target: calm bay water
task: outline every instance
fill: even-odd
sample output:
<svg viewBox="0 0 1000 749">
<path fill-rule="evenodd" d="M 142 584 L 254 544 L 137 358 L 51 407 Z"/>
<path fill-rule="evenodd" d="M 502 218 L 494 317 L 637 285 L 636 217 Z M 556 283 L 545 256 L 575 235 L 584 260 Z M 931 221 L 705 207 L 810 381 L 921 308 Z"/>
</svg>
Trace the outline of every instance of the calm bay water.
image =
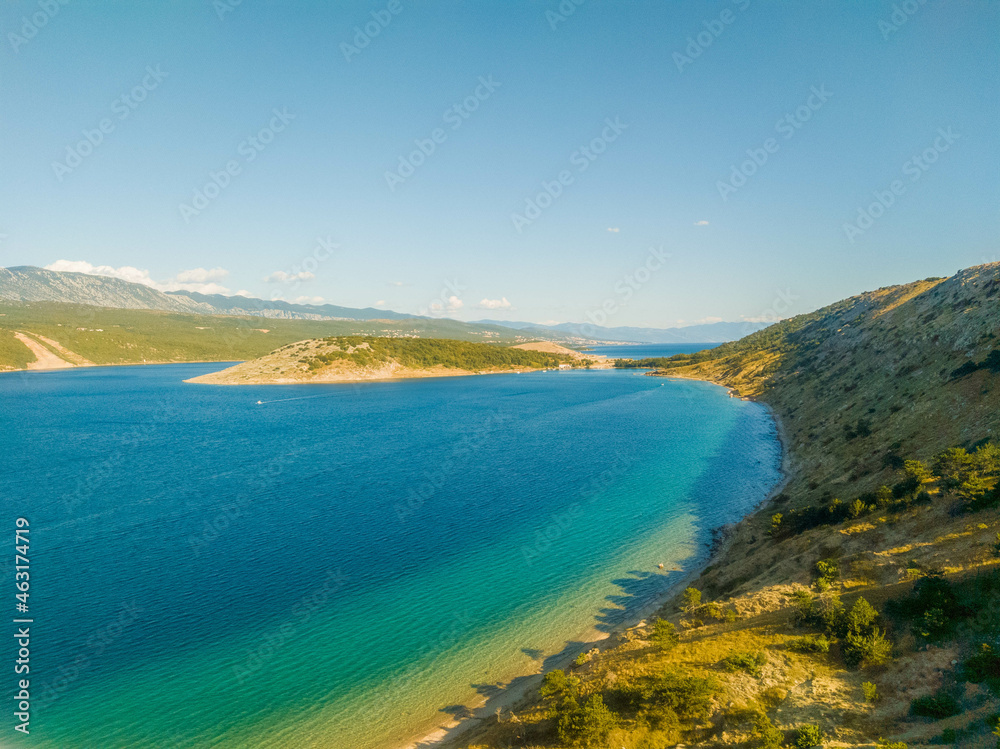
<svg viewBox="0 0 1000 749">
<path fill-rule="evenodd" d="M 744 515 L 778 480 L 780 453 L 772 423 L 762 406 L 734 399 L 710 384 L 645 377 L 629 371 L 556 372 L 349 385 L 216 387 L 184 384 L 182 380 L 220 367 L 201 364 L 96 369 L 0 376 L 0 487 L 11 544 L 17 515 L 31 521 L 32 719 L 30 736 L 9 745 L 66 749 L 121 747 L 331 747 L 357 749 L 392 747 L 448 721 L 463 704 L 540 665 L 578 639 L 613 627 L 669 586 L 679 573 L 662 573 L 656 564 L 690 566 L 704 556 L 711 529 Z M 12 547 L 0 567 L 13 589 Z M 13 673 L 2 690 L 13 697 Z"/>
<path fill-rule="evenodd" d="M 610 358 L 623 358 L 636 359 L 668 357 L 684 353 L 692 353 L 716 347 L 718 343 L 674 343 L 670 344 L 643 344 L 603 345 L 590 347 L 595 353 L 604 355 Z"/>
</svg>

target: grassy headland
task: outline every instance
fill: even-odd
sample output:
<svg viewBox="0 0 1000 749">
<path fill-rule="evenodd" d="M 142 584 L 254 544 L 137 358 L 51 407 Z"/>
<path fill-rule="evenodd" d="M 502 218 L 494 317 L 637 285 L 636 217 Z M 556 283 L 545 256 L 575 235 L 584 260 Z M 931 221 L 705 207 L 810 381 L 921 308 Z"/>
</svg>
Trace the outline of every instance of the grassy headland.
<svg viewBox="0 0 1000 749">
<path fill-rule="evenodd" d="M 44 337 L 97 365 L 200 361 L 228 361 L 254 359 L 292 342 L 332 335 L 412 336 L 495 342 L 512 344 L 527 340 L 513 331 L 499 327 L 477 326 L 450 320 L 417 319 L 395 320 L 306 320 L 175 313 L 152 310 L 118 309 L 54 302 L 0 302 L 0 370 L 25 369 L 35 360 L 34 355 L 13 336 L 15 332 Z"/>
<path fill-rule="evenodd" d="M 209 384 L 284 384 L 318 382 L 335 382 L 481 374 L 557 368 L 561 366 L 585 367 L 597 362 L 566 349 L 545 343 L 542 351 L 523 346 L 512 346 L 443 339 L 392 338 L 364 336 L 340 336 L 300 341 L 284 346 L 264 356 L 219 372 L 193 378 L 190 382 Z"/>
<path fill-rule="evenodd" d="M 496 715 L 486 714 L 452 744 L 470 747 L 599 747 L 603 749 L 662 749 L 680 744 L 768 749 L 825 745 L 894 747 L 943 744 L 996 748 L 1000 721 L 1000 451 L 992 444 L 1000 428 L 1000 263 L 968 269 L 948 279 L 931 279 L 863 294 L 711 350 L 661 361 L 656 375 L 710 380 L 768 404 L 781 422 L 788 452 L 789 481 L 772 503 L 727 531 L 711 564 L 655 616 L 580 657 L 572 667 L 552 672 L 527 699 Z"/>
</svg>

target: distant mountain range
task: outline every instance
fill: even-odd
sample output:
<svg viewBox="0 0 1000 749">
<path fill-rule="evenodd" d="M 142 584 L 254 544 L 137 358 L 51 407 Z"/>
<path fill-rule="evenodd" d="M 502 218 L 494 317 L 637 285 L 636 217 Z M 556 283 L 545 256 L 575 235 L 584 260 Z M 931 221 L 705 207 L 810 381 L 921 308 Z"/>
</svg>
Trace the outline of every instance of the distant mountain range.
<svg viewBox="0 0 1000 749">
<path fill-rule="evenodd" d="M 247 316 L 293 320 L 428 320 L 428 318 L 368 307 L 360 309 L 327 304 L 307 305 L 239 296 L 209 295 L 186 291 L 161 292 L 148 286 L 111 277 L 72 272 L 53 271 L 31 266 L 0 268 L 0 300 L 20 302 L 59 302 L 119 309 L 142 309 L 208 315 Z M 525 322 L 481 320 L 467 325 L 516 330 L 522 335 L 582 344 L 594 341 L 632 343 L 712 343 L 732 341 L 767 326 L 762 323 L 742 323 L 724 322 L 676 328 L 605 327 L 570 323 L 548 326 Z"/>
<path fill-rule="evenodd" d="M 581 342 L 596 340 L 612 342 L 659 344 L 676 343 L 717 343 L 733 341 L 767 327 L 770 323 L 756 322 L 721 322 L 670 328 L 606 327 L 587 324 L 568 323 L 546 326 L 533 323 L 492 320 L 478 320 L 477 324 L 501 326 L 511 328 L 527 334 L 566 338 Z"/>
<path fill-rule="evenodd" d="M 283 319 L 340 320 L 396 320 L 409 319 L 415 316 L 373 308 L 356 309 L 334 305 L 304 305 L 239 296 L 207 295 L 186 291 L 162 292 L 144 285 L 111 277 L 72 272 L 52 271 L 32 266 L 0 268 L 0 299 L 28 302 L 52 301 L 122 309 L 150 309 L 174 312 L 247 316 Z"/>
</svg>

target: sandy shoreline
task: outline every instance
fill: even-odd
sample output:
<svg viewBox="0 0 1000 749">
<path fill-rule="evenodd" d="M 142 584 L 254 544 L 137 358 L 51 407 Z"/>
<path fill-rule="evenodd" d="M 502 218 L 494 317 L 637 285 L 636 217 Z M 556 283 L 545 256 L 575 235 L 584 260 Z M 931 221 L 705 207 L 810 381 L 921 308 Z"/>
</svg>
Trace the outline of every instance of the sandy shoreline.
<svg viewBox="0 0 1000 749">
<path fill-rule="evenodd" d="M 37 373 L 60 371 L 72 369 L 119 368 L 158 365 L 189 364 L 224 364 L 228 366 L 234 364 L 232 360 L 221 361 L 209 360 L 189 360 L 175 361 L 151 361 L 110 364 L 96 364 L 42 367 L 34 367 L 22 369 L 0 369 L 0 374 Z"/>
<path fill-rule="evenodd" d="M 388 382 L 402 380 L 425 379 L 506 374 L 518 374 L 534 372 L 557 371 L 550 369 L 528 369 L 476 371 L 440 368 L 428 370 L 400 370 L 388 376 L 377 374 L 369 377 L 347 376 L 333 376 L 322 378 L 301 379 L 287 378 L 276 379 L 254 378 L 236 380 L 221 376 L 225 371 L 210 373 L 185 380 L 186 383 L 228 386 L 263 385 L 306 385 L 353 384 L 361 382 Z"/>
<path fill-rule="evenodd" d="M 785 488 L 794 474 L 785 427 L 781 419 L 769 404 L 753 401 L 764 407 L 772 418 L 782 453 L 779 481 L 757 505 L 737 521 L 712 530 L 713 540 L 709 553 L 680 578 L 638 610 L 627 620 L 617 625 L 607 634 L 595 630 L 581 647 L 560 654 L 560 658 L 552 662 L 549 670 L 568 667 L 579 653 L 597 647 L 604 650 L 617 645 L 624 631 L 639 625 L 665 606 L 682 590 L 695 582 L 708 566 L 720 558 L 732 543 L 735 529 L 756 513 L 767 507 Z M 497 695 L 472 708 L 472 716 L 450 721 L 432 732 L 401 745 L 398 749 L 455 749 L 467 733 L 498 714 L 514 712 L 534 702 L 530 697 L 545 675 L 540 673 L 516 678 Z M 724 387 L 732 394 L 732 389 L 714 381 L 716 386 Z M 691 380 L 697 378 L 670 378 Z"/>
</svg>

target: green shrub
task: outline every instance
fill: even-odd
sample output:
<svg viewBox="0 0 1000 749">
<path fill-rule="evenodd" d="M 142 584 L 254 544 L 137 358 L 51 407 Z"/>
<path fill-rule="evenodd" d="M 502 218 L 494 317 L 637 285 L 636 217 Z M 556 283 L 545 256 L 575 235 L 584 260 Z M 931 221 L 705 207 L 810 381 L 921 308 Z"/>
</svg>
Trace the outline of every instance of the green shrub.
<svg viewBox="0 0 1000 749">
<path fill-rule="evenodd" d="M 689 614 L 691 614 L 701 606 L 702 595 L 701 591 L 692 587 L 688 587 L 682 594 L 682 610 Z"/>
<path fill-rule="evenodd" d="M 591 695 L 583 705 L 564 712 L 560 715 L 557 728 L 559 739 L 574 746 L 595 747 L 603 744 L 611 731 L 617 724 L 617 717 L 608 709 L 600 695 Z"/>
<path fill-rule="evenodd" d="M 809 749 L 812 747 L 822 746 L 825 737 L 819 726 L 811 724 L 804 724 L 797 729 L 795 737 L 795 746 L 799 749 Z"/>
<path fill-rule="evenodd" d="M 808 653 L 828 653 L 830 648 L 831 643 L 826 636 L 821 634 L 817 636 L 809 636 L 798 638 L 789 642 L 788 647 L 795 652 Z"/>
<path fill-rule="evenodd" d="M 795 618 L 798 623 L 811 623 L 815 621 L 816 615 L 816 605 L 813 596 L 809 591 L 802 589 L 797 589 L 792 596 L 792 603 L 795 608 Z"/>
<path fill-rule="evenodd" d="M 934 695 L 928 695 L 912 700 L 910 707 L 910 713 L 915 716 L 932 718 L 937 720 L 954 716 L 961 713 L 961 707 L 954 697 L 944 692 L 940 692 Z"/>
<path fill-rule="evenodd" d="M 961 604 L 951 583 L 938 573 L 931 572 L 915 582 L 911 593 L 907 598 L 890 601 L 887 605 L 887 612 L 891 615 L 910 621 L 914 634 L 928 641 L 938 641 L 950 637 L 958 623 L 971 614 L 970 608 Z"/>
<path fill-rule="evenodd" d="M 793 650 L 797 653 L 830 653 L 830 642 L 825 635 L 809 635 L 805 637 L 799 637 L 788 643 L 788 649 Z"/>
<path fill-rule="evenodd" d="M 673 623 L 658 618 L 654 623 L 651 637 L 653 644 L 663 652 L 669 651 L 679 643 L 679 636 Z"/>
<path fill-rule="evenodd" d="M 859 597 L 845 618 L 842 647 L 845 664 L 854 669 L 863 665 L 885 665 L 891 658 L 892 644 L 877 626 L 879 614 L 863 597 Z"/>
<path fill-rule="evenodd" d="M 869 506 L 864 503 L 860 498 L 857 498 L 848 505 L 848 517 L 852 519 L 857 519 L 869 511 Z"/>
<path fill-rule="evenodd" d="M 784 740 L 784 736 L 782 732 L 774 726 L 769 717 L 761 710 L 754 718 L 751 733 L 751 738 L 750 743 L 751 749 L 777 749 L 782 746 Z"/>
<path fill-rule="evenodd" d="M 866 681 L 861 684 L 865 701 L 869 703 L 873 703 L 878 701 L 879 697 L 876 684 L 870 681 Z"/>
<path fill-rule="evenodd" d="M 722 610 L 718 603 L 714 602 L 710 602 L 701 607 L 701 614 L 712 619 L 719 620 L 723 618 Z"/>
<path fill-rule="evenodd" d="M 817 587 L 824 585 L 826 590 L 839 576 L 839 566 L 836 560 L 830 559 L 818 561 L 815 566 L 815 570 L 817 575 Z"/>
<path fill-rule="evenodd" d="M 763 651 L 734 651 L 721 662 L 722 667 L 729 672 L 743 671 L 757 677 L 761 676 L 761 668 L 767 661 L 767 657 Z"/>
<path fill-rule="evenodd" d="M 986 684 L 995 694 L 1000 694 L 1000 655 L 988 644 L 982 643 L 974 655 L 965 661 L 963 665 L 963 676 L 966 681 L 979 684 Z"/>
<path fill-rule="evenodd" d="M 904 742 L 892 742 L 881 737 L 877 742 L 878 749 L 908 749 L 908 745 Z"/>
<path fill-rule="evenodd" d="M 576 698 L 579 692 L 580 680 L 577 676 L 569 676 L 561 669 L 555 669 L 544 676 L 540 690 L 541 696 L 546 698 L 550 697 L 558 699 L 567 698 Z"/>
<path fill-rule="evenodd" d="M 647 678 L 640 684 L 639 697 L 651 706 L 669 708 L 681 718 L 687 720 L 697 720 L 707 717 L 711 711 L 712 699 L 716 691 L 715 682 L 710 679 L 699 677 L 687 677 L 669 673 Z"/>
</svg>

